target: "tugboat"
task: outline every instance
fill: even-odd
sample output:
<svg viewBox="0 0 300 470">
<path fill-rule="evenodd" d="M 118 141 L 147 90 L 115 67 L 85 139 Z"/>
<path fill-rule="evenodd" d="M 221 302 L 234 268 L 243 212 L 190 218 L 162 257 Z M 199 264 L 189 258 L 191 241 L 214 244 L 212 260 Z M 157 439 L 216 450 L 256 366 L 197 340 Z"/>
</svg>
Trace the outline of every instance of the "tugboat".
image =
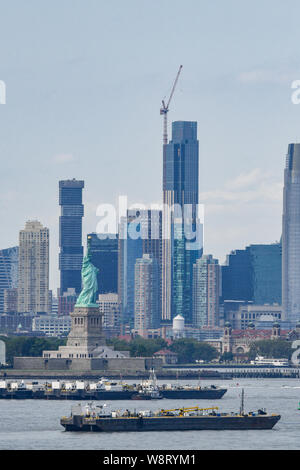
<svg viewBox="0 0 300 470">
<path fill-rule="evenodd" d="M 268 414 L 263 408 L 255 412 L 244 413 L 244 393 L 242 393 L 242 404 L 238 413 L 219 413 L 218 407 L 204 408 L 200 408 L 197 406 L 187 408 L 163 409 L 153 412 L 149 410 L 134 412 L 128 410 L 122 411 L 119 410 L 109 411 L 105 405 L 100 406 L 96 406 L 92 403 L 82 406 L 80 404 L 72 407 L 71 413 L 71 417 L 62 417 L 60 422 L 66 431 L 95 432 L 127 432 L 132 431 L 136 432 L 155 431 L 174 431 L 197 430 L 265 430 L 272 429 L 282 416 L 275 414 Z"/>
<path fill-rule="evenodd" d="M 143 400 L 162 399 L 164 398 L 162 394 L 161 395 L 157 382 L 156 376 L 153 368 L 150 373 L 150 375 L 149 380 L 142 381 L 141 385 L 138 389 L 138 393 L 132 395 L 131 399 L 136 400 Z"/>
<path fill-rule="evenodd" d="M 227 392 L 227 388 L 222 388 L 212 385 L 209 387 L 204 387 L 200 386 L 200 382 L 196 385 L 190 385 L 168 384 L 158 385 L 156 375 L 154 369 L 151 369 L 149 379 L 143 382 L 142 383 L 141 387 L 152 387 L 158 390 L 162 397 L 162 398 L 173 399 L 208 399 L 213 400 L 222 398 L 225 393 Z"/>
</svg>

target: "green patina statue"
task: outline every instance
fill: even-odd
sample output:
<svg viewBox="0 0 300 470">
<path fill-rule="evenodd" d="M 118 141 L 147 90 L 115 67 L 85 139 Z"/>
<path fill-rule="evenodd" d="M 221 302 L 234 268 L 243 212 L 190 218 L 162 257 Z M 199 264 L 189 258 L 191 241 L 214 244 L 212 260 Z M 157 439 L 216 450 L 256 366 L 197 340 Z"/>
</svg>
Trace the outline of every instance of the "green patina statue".
<svg viewBox="0 0 300 470">
<path fill-rule="evenodd" d="M 81 307 L 96 307 L 100 306 L 96 303 L 98 288 L 97 275 L 99 271 L 91 262 L 90 243 L 90 238 L 88 238 L 87 252 L 83 260 L 81 275 L 82 277 L 82 290 L 76 302 L 76 306 Z"/>
</svg>

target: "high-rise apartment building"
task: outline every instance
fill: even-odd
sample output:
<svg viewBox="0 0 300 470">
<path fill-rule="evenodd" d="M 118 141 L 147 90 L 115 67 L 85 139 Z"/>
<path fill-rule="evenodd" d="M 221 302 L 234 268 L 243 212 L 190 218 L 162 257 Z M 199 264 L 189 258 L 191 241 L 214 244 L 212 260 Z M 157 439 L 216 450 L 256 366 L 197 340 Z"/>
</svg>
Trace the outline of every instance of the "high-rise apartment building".
<svg viewBox="0 0 300 470">
<path fill-rule="evenodd" d="M 99 269 L 97 277 L 98 279 L 98 295 L 109 293 L 118 293 L 118 234 L 105 234 L 105 238 L 101 238 L 101 234 L 92 233 L 87 235 L 90 241 L 90 245 L 91 261 L 95 267 Z"/>
<path fill-rule="evenodd" d="M 120 306 L 118 298 L 118 294 L 114 293 L 106 293 L 104 294 L 100 294 L 97 302 L 99 305 L 99 310 L 103 317 L 103 326 L 106 337 L 118 336 L 120 333 L 121 318 L 120 317 Z"/>
<path fill-rule="evenodd" d="M 4 289 L 4 314 L 16 314 L 18 310 L 18 289 L 16 288 L 12 288 L 10 289 Z"/>
<path fill-rule="evenodd" d="M 0 250 L 0 314 L 4 314 L 4 291 L 7 289 L 13 289 L 17 288 L 18 282 L 18 254 L 20 248 L 16 247 Z"/>
<path fill-rule="evenodd" d="M 84 181 L 74 180 L 64 180 L 59 182 L 59 204 L 61 207 L 61 215 L 59 219 L 59 241 L 60 251 L 59 258 L 60 280 L 60 296 L 70 288 L 74 288 L 77 295 L 81 292 L 81 270 L 83 257 L 82 234 L 82 218 L 84 214 L 84 207 L 82 203 L 82 190 L 84 186 Z"/>
<path fill-rule="evenodd" d="M 164 204 L 163 225 L 162 260 L 162 320 L 169 323 L 175 315 L 182 314 L 189 324 L 192 319 L 192 265 L 202 255 L 202 245 L 196 244 L 190 234 L 199 228 L 198 214 L 199 190 L 198 186 L 199 174 L 199 144 L 197 138 L 197 122 L 179 121 L 172 123 L 172 140 L 163 147 L 163 200 Z M 183 238 L 178 238 L 178 234 L 182 234 Z"/>
<path fill-rule="evenodd" d="M 289 145 L 284 173 L 283 209 L 282 232 L 282 287 L 283 315 L 284 319 L 292 322 L 296 322 L 300 320 L 300 144 L 294 143 Z"/>
<path fill-rule="evenodd" d="M 146 330 L 152 328 L 157 328 L 160 326 L 159 291 L 160 286 L 159 265 L 157 260 L 153 258 L 148 254 L 144 254 L 142 258 L 136 260 L 135 267 L 135 291 L 134 327 L 140 336 L 146 336 Z"/>
<path fill-rule="evenodd" d="M 49 309 L 49 232 L 48 228 L 43 227 L 41 223 L 37 221 L 28 221 L 24 230 L 19 231 L 19 269 L 18 292 L 18 313 L 31 313 L 35 314 L 42 313 L 48 313 Z"/>
<path fill-rule="evenodd" d="M 201 257 L 203 258 L 197 260 L 193 267 L 193 325 L 200 328 L 206 326 L 211 327 L 215 327 L 219 325 L 219 313 L 220 285 L 220 269 L 219 262 L 210 255 L 206 255 Z"/>
</svg>

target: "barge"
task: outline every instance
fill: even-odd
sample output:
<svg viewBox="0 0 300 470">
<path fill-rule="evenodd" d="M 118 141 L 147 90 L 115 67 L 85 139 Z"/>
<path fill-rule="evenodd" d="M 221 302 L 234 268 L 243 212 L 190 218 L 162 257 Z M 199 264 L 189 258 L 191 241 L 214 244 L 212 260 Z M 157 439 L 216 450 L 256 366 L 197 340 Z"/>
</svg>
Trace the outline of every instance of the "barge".
<svg viewBox="0 0 300 470">
<path fill-rule="evenodd" d="M 82 381 L 66 382 L 57 380 L 57 381 L 41 383 L 37 382 L 11 381 L 0 381 L 0 399 L 35 399 L 58 400 L 86 400 L 90 401 L 103 400 L 114 400 L 159 399 L 163 398 L 174 399 L 220 399 L 226 393 L 227 389 L 218 387 L 213 385 L 205 387 L 187 385 L 169 384 L 157 385 L 155 377 L 151 377 L 149 381 L 145 381 L 140 384 L 135 384 L 131 385 L 121 382 L 112 382 L 102 377 L 98 382 L 91 383 Z"/>
<path fill-rule="evenodd" d="M 197 407 L 172 409 L 168 410 L 162 409 L 155 412 L 150 411 L 144 411 L 134 412 L 127 410 L 123 412 L 119 410 L 115 411 L 109 411 L 104 405 L 100 406 L 96 406 L 92 403 L 84 406 L 78 405 L 72 407 L 71 416 L 61 418 L 60 423 L 66 431 L 81 432 L 134 432 L 157 431 L 218 430 L 267 430 L 272 429 L 282 416 L 275 414 L 268 414 L 263 408 L 255 412 L 244 413 L 243 411 L 238 413 L 219 413 L 218 407 L 204 408 Z"/>
</svg>

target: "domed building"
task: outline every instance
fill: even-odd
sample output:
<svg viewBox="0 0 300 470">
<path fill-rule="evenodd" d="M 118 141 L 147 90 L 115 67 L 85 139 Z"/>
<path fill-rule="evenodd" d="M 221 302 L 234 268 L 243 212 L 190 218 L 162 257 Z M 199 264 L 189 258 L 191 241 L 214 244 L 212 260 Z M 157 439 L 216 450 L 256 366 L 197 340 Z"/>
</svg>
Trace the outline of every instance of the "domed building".
<svg viewBox="0 0 300 470">
<path fill-rule="evenodd" d="M 263 340 L 289 339 L 288 336 L 289 332 L 285 330 L 281 330 L 280 323 L 275 322 L 272 329 L 255 329 L 255 323 L 250 322 L 247 329 L 239 330 L 233 330 L 230 323 L 226 322 L 224 326 L 224 332 L 222 340 L 222 353 L 229 352 L 233 354 L 237 360 L 242 359 L 247 359 L 252 343 L 256 341 Z M 300 337 L 300 321 L 299 323 L 299 339 Z"/>
</svg>

